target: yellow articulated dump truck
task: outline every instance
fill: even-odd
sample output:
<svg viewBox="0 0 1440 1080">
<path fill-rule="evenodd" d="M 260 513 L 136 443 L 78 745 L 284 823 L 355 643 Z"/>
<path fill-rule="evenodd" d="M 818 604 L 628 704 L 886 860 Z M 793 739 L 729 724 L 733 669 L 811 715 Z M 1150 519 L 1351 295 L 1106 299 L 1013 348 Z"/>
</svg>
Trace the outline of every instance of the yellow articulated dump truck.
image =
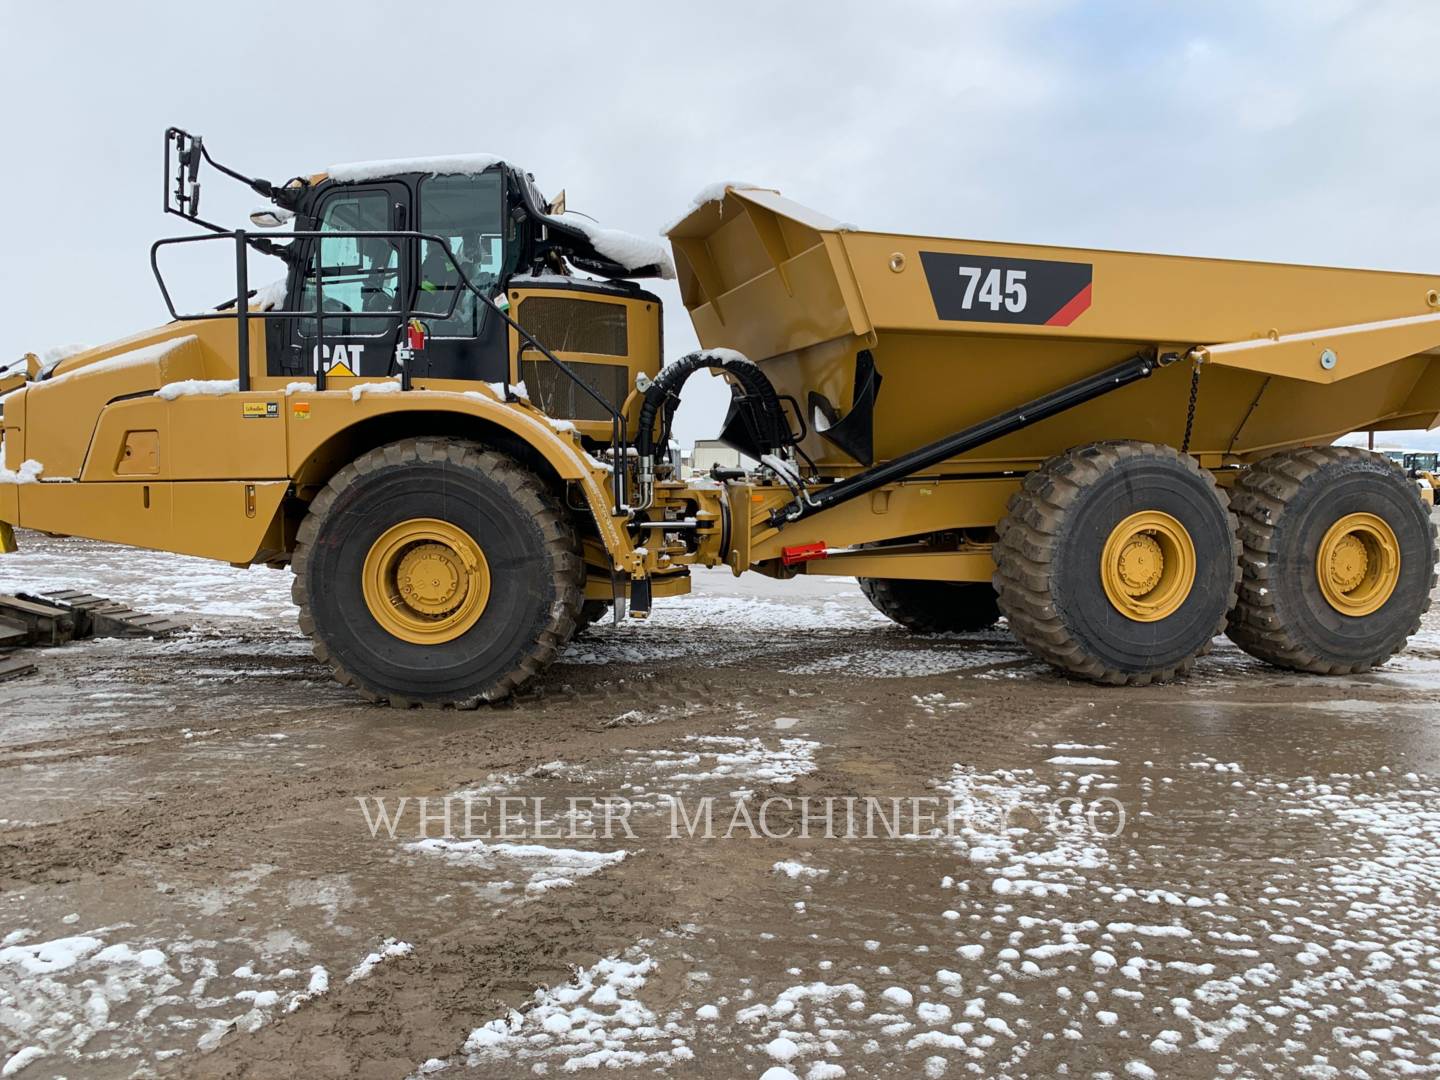
<svg viewBox="0 0 1440 1080">
<path fill-rule="evenodd" d="M 487 156 L 352 164 L 272 185 L 216 163 L 197 136 L 166 132 L 165 208 L 204 228 L 155 243 L 151 260 L 174 322 L 46 365 L 31 355 L 4 386 L 0 542 L 14 550 L 12 525 L 228 561 L 292 567 L 302 629 L 341 682 L 390 705 L 469 706 L 505 698 L 540 672 L 580 627 L 606 613 L 648 616 L 654 601 L 688 592 L 692 567 L 728 566 L 734 573 L 854 575 L 873 604 L 903 627 L 926 633 L 980 630 L 1004 616 L 1022 644 L 1065 674 L 1106 684 L 1145 684 L 1183 674 L 1220 632 L 1271 665 L 1320 674 L 1359 673 L 1387 660 L 1417 629 L 1435 580 L 1436 532 L 1411 480 L 1385 457 L 1328 444 L 1352 430 L 1428 427 L 1440 420 L 1440 277 L 893 235 L 851 229 L 766 190 L 730 185 L 704 192 L 661 244 L 605 228 L 543 196 L 524 170 Z M 706 369 L 732 389 L 721 438 L 758 465 L 687 480 L 669 450 L 672 420 L 687 378 Z M 174 246 L 209 241 L 234 248 L 234 298 L 212 311 L 176 312 L 160 267 Z M 274 203 L 251 218 L 262 231 L 223 228 L 201 218 L 199 176 L 206 163 Z M 704 350 L 662 364 L 660 300 L 636 282 L 674 274 Z M 284 281 L 252 291 L 246 256 L 253 249 L 285 260 Z"/>
</svg>

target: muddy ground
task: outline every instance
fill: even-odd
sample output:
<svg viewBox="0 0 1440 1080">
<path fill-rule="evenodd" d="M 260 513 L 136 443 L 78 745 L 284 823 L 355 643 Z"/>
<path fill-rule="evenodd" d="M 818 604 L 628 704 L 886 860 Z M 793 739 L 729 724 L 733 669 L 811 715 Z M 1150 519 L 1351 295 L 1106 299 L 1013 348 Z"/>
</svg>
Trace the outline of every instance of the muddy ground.
<svg viewBox="0 0 1440 1080">
<path fill-rule="evenodd" d="M 0 592 L 80 587 L 190 622 L 193 631 L 166 641 L 92 641 L 36 653 L 39 673 L 0 685 L 0 1073 L 23 1077 L 508 1077 L 579 1074 L 728 1077 L 1399 1076 L 1440 1074 L 1440 617 L 1431 617 L 1409 651 L 1372 676 L 1325 680 L 1269 670 L 1221 640 L 1184 685 L 1113 691 L 1068 681 L 1031 662 L 1003 629 L 969 636 L 913 637 L 876 615 L 850 580 L 811 578 L 787 585 L 701 573 L 693 597 L 660 604 L 648 625 L 597 626 L 575 642 L 534 693 L 508 707 L 472 713 L 397 712 L 368 706 L 329 681 L 294 628 L 287 572 L 246 570 L 21 534 L 22 554 L 0 559 Z"/>
</svg>

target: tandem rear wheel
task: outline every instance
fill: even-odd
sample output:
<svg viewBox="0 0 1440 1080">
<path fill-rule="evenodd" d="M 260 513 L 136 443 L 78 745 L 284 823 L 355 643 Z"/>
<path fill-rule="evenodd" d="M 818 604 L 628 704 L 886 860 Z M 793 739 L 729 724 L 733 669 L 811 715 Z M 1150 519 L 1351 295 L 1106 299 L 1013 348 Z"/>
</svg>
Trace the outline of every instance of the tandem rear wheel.
<svg viewBox="0 0 1440 1080">
<path fill-rule="evenodd" d="M 1228 637 L 1247 653 L 1278 667 L 1318 674 L 1363 673 L 1391 658 L 1419 628 L 1436 581 L 1436 528 L 1416 484 L 1388 459 L 1358 448 L 1324 447 L 1289 451 L 1263 459 L 1248 470 L 1236 485 L 1231 504 L 1239 519 L 1244 575 L 1237 603 L 1229 618 Z"/>
<path fill-rule="evenodd" d="M 901 626 L 920 633 L 970 632 L 988 629 L 998 621 L 1000 614 L 993 587 L 987 583 L 936 581 L 903 579 L 859 578 L 858 583 L 862 592 L 875 608 Z"/>
<path fill-rule="evenodd" d="M 300 628 L 312 639 L 314 651 L 342 684 L 356 686 L 372 700 L 402 707 L 418 705 L 470 707 L 503 699 L 549 664 L 574 631 L 581 608 L 584 570 L 574 529 L 541 480 L 505 456 L 465 440 L 407 439 L 370 451 L 340 470 L 313 502 L 299 530 L 293 561 L 293 596 L 300 609 Z"/>
<path fill-rule="evenodd" d="M 1140 442 L 1106 442 L 1077 447 L 1049 460 L 1031 473 L 1009 503 L 994 553 L 997 568 L 992 582 L 1013 634 L 1035 655 L 1069 675 L 1113 685 L 1143 685 L 1172 678 L 1187 671 L 1223 629 L 1235 600 L 1240 574 L 1240 547 L 1234 519 L 1212 476 L 1189 457 L 1163 445 Z"/>
</svg>

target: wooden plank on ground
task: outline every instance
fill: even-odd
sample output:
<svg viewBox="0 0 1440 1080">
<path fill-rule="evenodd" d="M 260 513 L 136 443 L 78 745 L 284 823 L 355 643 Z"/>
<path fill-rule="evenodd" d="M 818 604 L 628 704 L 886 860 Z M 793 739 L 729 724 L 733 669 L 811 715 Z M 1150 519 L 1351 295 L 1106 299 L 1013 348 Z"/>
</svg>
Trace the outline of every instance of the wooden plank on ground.
<svg viewBox="0 0 1440 1080">
<path fill-rule="evenodd" d="M 29 629 L 34 644 L 55 645 L 67 643 L 75 638 L 76 616 L 67 609 L 31 599 L 5 595 L 0 595 L 0 617 L 9 622 L 21 623 Z"/>
<path fill-rule="evenodd" d="M 24 657 L 16 655 L 0 655 L 0 682 L 28 674 L 34 673 L 37 669 L 34 663 Z"/>
</svg>

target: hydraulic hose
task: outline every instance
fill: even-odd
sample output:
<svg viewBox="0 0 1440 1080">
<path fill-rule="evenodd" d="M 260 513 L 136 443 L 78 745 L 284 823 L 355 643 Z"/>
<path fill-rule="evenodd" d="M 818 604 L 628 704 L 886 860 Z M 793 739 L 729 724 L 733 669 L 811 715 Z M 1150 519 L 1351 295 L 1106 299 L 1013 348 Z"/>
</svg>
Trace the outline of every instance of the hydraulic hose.
<svg viewBox="0 0 1440 1080">
<path fill-rule="evenodd" d="M 758 365 L 732 349 L 694 351 L 665 367 L 647 387 L 639 416 L 639 429 L 636 443 L 637 461 L 638 510 L 647 507 L 653 498 L 654 464 L 657 442 L 661 444 L 667 439 L 682 387 L 691 376 L 702 369 L 719 369 L 733 377 L 741 388 L 743 405 L 752 422 L 750 426 L 763 455 L 783 449 L 788 442 L 789 426 L 774 387 Z M 658 441 L 655 429 L 658 416 L 662 422 Z"/>
</svg>

